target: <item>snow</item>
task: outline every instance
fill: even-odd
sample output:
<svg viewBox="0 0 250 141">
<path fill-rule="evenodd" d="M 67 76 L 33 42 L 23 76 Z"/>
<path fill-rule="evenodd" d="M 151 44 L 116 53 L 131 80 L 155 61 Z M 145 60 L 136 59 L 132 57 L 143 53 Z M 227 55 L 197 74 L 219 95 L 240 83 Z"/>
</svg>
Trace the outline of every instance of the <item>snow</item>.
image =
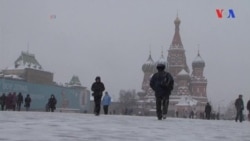
<svg viewBox="0 0 250 141">
<path fill-rule="evenodd" d="M 53 113 L 47 112 L 34 112 L 0 111 L 0 140 L 9 141 L 119 141 L 155 141 L 153 140 L 162 141 L 239 141 L 250 141 L 250 136 L 249 132 L 250 122 L 245 121 L 241 123 L 236 123 L 235 121 L 217 120 L 205 120 L 193 119 L 173 118 L 169 118 L 160 121 L 156 119 L 156 117 L 131 116 L 115 115 L 106 115 L 94 116 L 93 114 L 71 113 L 63 113 L 57 112 Z"/>
<path fill-rule="evenodd" d="M 196 102 L 198 101 L 189 96 L 182 96 L 178 103 L 175 105 L 182 106 L 192 106 L 197 105 L 198 102 Z"/>
<path fill-rule="evenodd" d="M 201 57 L 201 56 L 198 55 L 194 60 L 193 63 L 204 63 L 204 61 Z"/>
<path fill-rule="evenodd" d="M 178 75 L 190 75 L 183 69 L 182 68 L 181 72 L 178 73 Z"/>
<path fill-rule="evenodd" d="M 24 78 L 22 78 L 17 75 L 2 75 L 3 77 L 8 78 L 18 79 L 22 80 Z"/>
</svg>

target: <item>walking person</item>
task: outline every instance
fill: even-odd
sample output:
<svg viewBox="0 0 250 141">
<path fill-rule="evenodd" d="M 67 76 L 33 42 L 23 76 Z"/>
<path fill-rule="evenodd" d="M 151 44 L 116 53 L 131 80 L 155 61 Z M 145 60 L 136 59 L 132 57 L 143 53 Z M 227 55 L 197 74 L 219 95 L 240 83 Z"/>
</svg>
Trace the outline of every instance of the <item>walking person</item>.
<svg viewBox="0 0 250 141">
<path fill-rule="evenodd" d="M 165 68 L 165 64 L 158 64 L 157 67 L 158 72 L 153 75 L 150 81 L 150 86 L 153 90 L 155 92 L 156 102 L 156 112 L 158 119 L 159 120 L 166 119 L 167 114 L 168 110 L 169 100 L 169 96 L 170 96 L 174 86 L 174 81 L 172 75 L 164 70 Z"/>
<path fill-rule="evenodd" d="M 6 107 L 5 105 L 5 110 L 11 110 L 12 108 L 12 94 L 10 91 L 6 97 L 5 102 L 5 103 Z"/>
<path fill-rule="evenodd" d="M 206 116 L 205 114 L 207 120 L 210 120 L 212 108 L 210 104 L 208 103 L 210 102 L 208 102 L 205 107 L 205 112 Z"/>
<path fill-rule="evenodd" d="M 26 109 L 26 111 L 29 111 L 30 107 L 31 99 L 29 94 L 27 94 L 24 101 L 25 102 L 24 106 Z"/>
<path fill-rule="evenodd" d="M 6 96 L 4 92 L 0 98 L 1 110 L 4 111 L 5 109 L 5 105 L 6 101 L 5 103 L 6 99 Z"/>
<path fill-rule="evenodd" d="M 20 111 L 21 109 L 21 105 L 23 102 L 23 97 L 21 92 L 19 92 L 19 94 L 17 96 L 17 110 Z"/>
<path fill-rule="evenodd" d="M 248 115 L 248 119 L 250 122 L 250 99 L 247 104 Z"/>
<path fill-rule="evenodd" d="M 54 95 L 52 94 L 50 98 L 48 103 L 49 107 L 49 111 L 54 112 L 54 111 L 56 108 L 57 101 Z"/>
<path fill-rule="evenodd" d="M 239 96 L 235 101 L 235 107 L 237 112 L 236 115 L 235 121 L 237 122 L 239 118 L 240 123 L 241 122 L 243 121 L 243 116 L 244 104 L 241 93 Z"/>
<path fill-rule="evenodd" d="M 17 100 L 17 96 L 15 92 L 14 92 L 12 96 L 12 104 L 11 105 L 14 112 L 16 109 Z"/>
<path fill-rule="evenodd" d="M 104 113 L 106 116 L 108 114 L 108 110 L 109 106 L 111 103 L 111 98 L 107 91 L 106 91 L 104 96 L 102 100 L 102 102 Z"/>
<path fill-rule="evenodd" d="M 105 91 L 105 87 L 104 85 L 101 81 L 101 79 L 98 75 L 95 79 L 95 82 L 92 84 L 91 89 L 93 91 L 92 95 L 94 98 L 95 105 L 94 110 L 95 115 L 98 116 L 100 113 L 101 100 L 104 89 Z"/>
</svg>

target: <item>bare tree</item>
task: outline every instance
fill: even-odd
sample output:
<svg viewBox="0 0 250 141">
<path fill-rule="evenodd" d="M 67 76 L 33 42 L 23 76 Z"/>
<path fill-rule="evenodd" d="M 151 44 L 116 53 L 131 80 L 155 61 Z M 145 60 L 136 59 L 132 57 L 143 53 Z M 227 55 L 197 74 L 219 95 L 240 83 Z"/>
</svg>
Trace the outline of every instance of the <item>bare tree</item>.
<svg viewBox="0 0 250 141">
<path fill-rule="evenodd" d="M 133 110 L 136 106 L 137 95 L 135 90 L 120 90 L 120 94 L 119 92 L 120 98 L 119 96 L 120 107 L 122 111 L 123 114 L 132 114 L 133 112 Z"/>
</svg>

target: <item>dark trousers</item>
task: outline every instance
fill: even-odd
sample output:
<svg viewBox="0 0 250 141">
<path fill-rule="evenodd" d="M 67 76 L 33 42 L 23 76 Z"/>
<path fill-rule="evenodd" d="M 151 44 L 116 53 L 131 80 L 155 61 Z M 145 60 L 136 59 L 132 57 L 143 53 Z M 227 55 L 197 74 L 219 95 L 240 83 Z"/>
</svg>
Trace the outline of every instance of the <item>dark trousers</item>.
<svg viewBox="0 0 250 141">
<path fill-rule="evenodd" d="M 105 116 L 106 115 L 108 114 L 108 109 L 109 105 L 104 105 L 103 108 Z"/>
<path fill-rule="evenodd" d="M 5 109 L 5 105 L 3 103 L 1 106 L 1 110 L 4 111 Z"/>
<path fill-rule="evenodd" d="M 206 112 L 206 119 L 209 120 L 210 120 L 210 112 Z"/>
<path fill-rule="evenodd" d="M 101 96 L 97 95 L 99 96 L 94 96 L 94 100 L 95 104 L 94 112 L 97 116 L 98 115 L 100 114 L 101 100 L 102 96 L 100 95 Z"/>
<path fill-rule="evenodd" d="M 241 122 L 243 121 L 243 114 L 242 110 L 238 110 L 236 116 L 235 121 L 237 122 L 239 118 L 240 123 Z"/>
<path fill-rule="evenodd" d="M 21 109 L 21 102 L 18 102 L 17 105 L 17 110 L 20 111 Z"/>
<path fill-rule="evenodd" d="M 166 115 L 168 111 L 169 100 L 169 96 L 157 96 L 156 99 L 156 112 L 158 119 L 161 119 L 162 117 L 162 115 Z"/>
</svg>

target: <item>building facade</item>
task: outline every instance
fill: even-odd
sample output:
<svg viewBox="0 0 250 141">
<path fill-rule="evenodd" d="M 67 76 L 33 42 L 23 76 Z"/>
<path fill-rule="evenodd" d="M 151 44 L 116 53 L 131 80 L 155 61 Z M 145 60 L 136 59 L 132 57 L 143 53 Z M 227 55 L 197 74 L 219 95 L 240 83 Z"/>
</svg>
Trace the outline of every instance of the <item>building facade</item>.
<svg viewBox="0 0 250 141">
<path fill-rule="evenodd" d="M 153 90 L 150 88 L 149 83 L 151 77 L 156 71 L 157 73 L 156 66 L 159 63 L 164 63 L 166 66 L 166 71 L 170 72 L 173 76 L 175 81 L 174 88 L 170 97 L 169 110 L 168 115 L 173 116 L 188 117 L 192 110 L 198 117 L 202 115 L 204 111 L 206 103 L 208 102 L 207 97 L 207 80 L 204 75 L 205 62 L 203 60 L 199 52 L 199 50 L 195 58 L 192 63 L 192 69 L 191 73 L 186 60 L 185 50 L 181 40 L 180 31 L 180 24 L 181 22 L 178 16 L 177 16 L 174 22 L 175 26 L 175 32 L 171 43 L 168 52 L 166 53 L 167 57 L 165 60 L 164 55 L 163 51 L 158 61 L 154 61 L 150 53 L 148 58 L 146 62 L 142 65 L 142 70 L 144 74 L 142 85 L 142 92 L 138 93 L 140 99 L 138 102 L 138 107 L 139 113 L 146 115 L 150 115 L 155 114 L 155 99 Z"/>
</svg>

